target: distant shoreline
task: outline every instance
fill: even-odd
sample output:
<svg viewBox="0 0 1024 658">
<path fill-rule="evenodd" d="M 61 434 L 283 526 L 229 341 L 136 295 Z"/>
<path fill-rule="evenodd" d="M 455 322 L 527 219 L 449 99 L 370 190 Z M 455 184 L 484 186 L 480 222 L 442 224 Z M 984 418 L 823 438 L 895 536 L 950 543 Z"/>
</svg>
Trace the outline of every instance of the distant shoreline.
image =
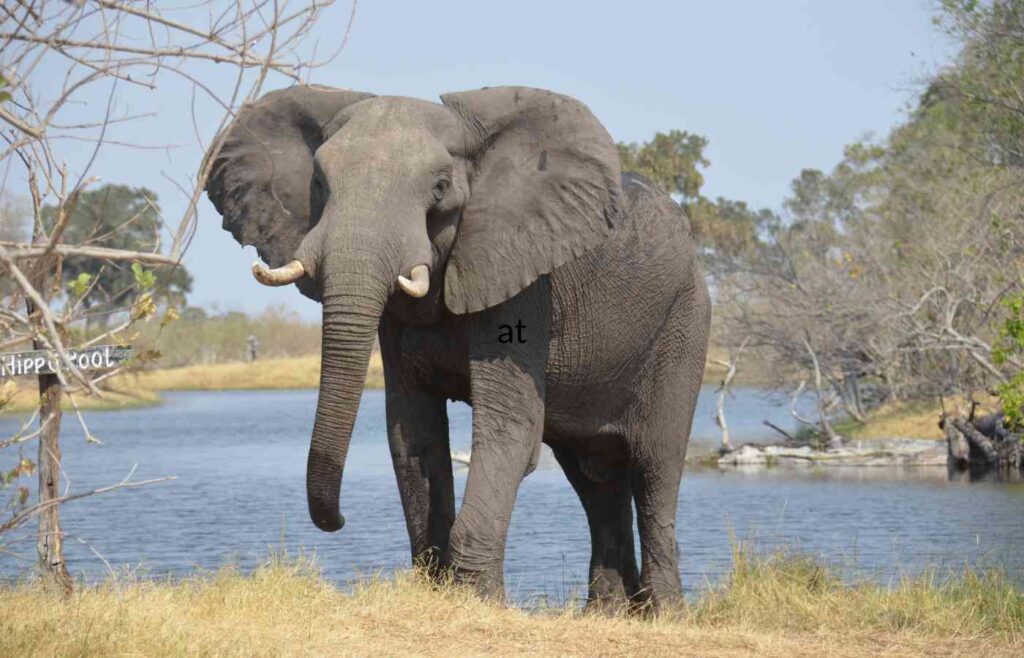
<svg viewBox="0 0 1024 658">
<path fill-rule="evenodd" d="M 316 355 L 267 359 L 250 362 L 238 361 L 149 370 L 116 377 L 108 382 L 103 398 L 79 396 L 76 400 L 81 410 L 114 410 L 158 405 L 162 403 L 161 391 L 281 390 L 318 389 L 320 374 L 320 357 Z M 920 403 L 886 404 L 868 414 L 868 423 L 860 425 L 843 420 L 836 428 L 844 436 L 852 439 L 901 438 L 941 439 L 943 435 L 937 424 L 940 411 L 938 406 Z M 37 404 L 34 379 L 20 377 L 17 381 L 18 391 L 3 410 L 8 413 L 29 413 Z M 364 389 L 384 389 L 383 367 L 380 353 L 371 355 Z M 705 371 L 704 384 L 718 384 L 719 368 L 710 365 Z M 756 382 L 736 381 L 734 387 L 759 386 Z M 64 400 L 65 411 L 72 409 L 71 402 Z M 727 400 L 726 407 L 727 418 L 732 410 Z"/>
<path fill-rule="evenodd" d="M 162 391 L 179 390 L 263 390 L 314 389 L 319 387 L 320 375 L 320 357 L 316 355 L 259 360 L 251 362 L 234 362 L 190 365 L 181 367 L 146 371 L 120 378 L 118 382 L 132 382 L 146 389 Z M 364 389 L 382 389 L 384 385 L 382 360 L 379 353 L 371 355 Z"/>
<path fill-rule="evenodd" d="M 103 398 L 79 396 L 75 400 L 81 410 L 114 410 L 160 405 L 162 401 L 161 392 L 166 391 L 276 390 L 315 389 L 319 387 L 320 369 L 320 356 L 302 356 L 244 362 L 234 362 L 190 365 L 176 368 L 158 369 L 118 376 L 106 383 Z M 16 380 L 17 391 L 3 410 L 8 413 L 20 413 L 31 412 L 37 404 L 34 379 L 23 377 Z M 373 354 L 370 361 L 365 385 L 365 389 L 383 389 L 384 383 L 382 362 L 379 354 Z M 66 410 L 74 409 L 69 400 L 65 399 L 62 406 Z"/>
</svg>

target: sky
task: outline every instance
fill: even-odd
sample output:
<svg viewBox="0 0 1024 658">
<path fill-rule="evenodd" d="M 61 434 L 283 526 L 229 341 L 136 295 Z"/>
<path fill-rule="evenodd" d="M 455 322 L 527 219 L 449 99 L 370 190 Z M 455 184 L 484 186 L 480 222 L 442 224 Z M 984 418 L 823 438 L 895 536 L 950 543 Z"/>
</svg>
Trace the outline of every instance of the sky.
<svg viewBox="0 0 1024 658">
<path fill-rule="evenodd" d="M 360 0 L 347 46 L 331 64 L 313 73 L 312 82 L 382 94 L 409 96 L 436 101 L 442 92 L 510 84 L 547 88 L 584 101 L 617 141 L 640 142 L 675 128 L 703 135 L 709 139 L 704 195 L 747 201 L 752 206 L 779 209 L 792 181 L 804 167 L 829 170 L 841 159 L 844 145 L 869 136 L 883 136 L 902 119 L 925 78 L 951 59 L 955 49 L 932 23 L 935 3 L 921 0 L 864 0 L 854 3 L 829 0 L 630 1 L 611 11 L 598 2 L 538 0 L 508 2 Z M 196 279 L 190 303 L 210 308 L 257 312 L 270 305 L 285 305 L 310 320 L 319 318 L 319 307 L 292 288 L 270 289 L 258 285 L 249 272 L 256 250 L 240 248 L 220 226 L 220 217 L 205 198 L 199 210 L 198 230 L 183 261 Z M 168 218 L 179 217 L 185 201 L 170 180 L 194 179 L 202 155 L 198 147 L 144 150 L 104 146 L 93 168 L 106 182 L 145 186 L 156 191 Z M 158 114 L 142 127 L 119 127 L 118 139 L 158 144 L 194 142 L 186 87 L 171 85 L 122 101 L 120 110 L 151 109 Z M 338 47 L 348 21 L 352 4 L 343 0 L 324 14 L 311 36 L 321 53 Z M 208 140 L 217 126 L 211 113 L 198 119 L 199 132 Z M 73 161 L 91 156 L 89 145 L 71 145 Z M 267 90 L 287 84 L 271 80 Z"/>
</svg>

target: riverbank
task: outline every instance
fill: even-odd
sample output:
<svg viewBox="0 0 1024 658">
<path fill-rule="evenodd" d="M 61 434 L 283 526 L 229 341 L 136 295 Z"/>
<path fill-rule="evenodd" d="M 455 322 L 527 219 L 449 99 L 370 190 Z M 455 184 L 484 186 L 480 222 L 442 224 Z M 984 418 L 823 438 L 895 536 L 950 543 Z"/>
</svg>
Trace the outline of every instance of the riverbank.
<svg viewBox="0 0 1024 658">
<path fill-rule="evenodd" d="M 575 606 L 530 612 L 484 603 L 459 588 L 433 588 L 412 571 L 387 579 L 365 580 L 347 594 L 323 579 L 310 562 L 274 560 L 247 576 L 230 569 L 176 583 L 120 578 L 96 587 L 82 588 L 68 599 L 32 583 L 0 590 L 0 655 L 469 655 L 508 654 L 555 655 L 850 656 L 959 654 L 1018 655 L 1024 650 L 1024 592 L 995 575 L 965 574 L 944 583 L 929 578 L 900 583 L 889 589 L 875 585 L 846 586 L 820 566 L 807 558 L 756 558 L 740 555 L 727 585 L 707 592 L 676 617 L 647 620 L 580 614 Z"/>
<path fill-rule="evenodd" d="M 262 360 L 251 362 L 231 362 L 194 365 L 176 368 L 148 370 L 120 378 L 116 381 L 151 390 L 256 390 L 318 388 L 320 372 L 320 357 L 316 355 Z M 369 362 L 365 389 L 384 389 L 383 365 L 380 353 L 373 353 Z M 705 379 L 706 383 L 713 383 L 718 376 L 709 366 Z"/>
<path fill-rule="evenodd" d="M 319 387 L 320 374 L 320 357 L 316 355 L 260 360 L 253 362 L 233 362 L 195 365 L 176 368 L 145 371 L 118 379 L 151 390 L 233 390 L 307 389 Z M 384 388 L 383 367 L 380 354 L 375 352 L 370 359 L 365 387 L 371 389 L 380 389 Z"/>
<path fill-rule="evenodd" d="M 82 410 L 113 410 L 161 404 L 160 391 L 314 389 L 319 386 L 320 356 L 308 355 L 248 362 L 238 361 L 149 370 L 114 378 L 104 383 L 109 390 L 102 399 L 79 395 L 77 402 Z M 938 422 L 942 409 L 938 403 L 915 402 L 884 405 L 868 413 L 866 423 L 860 424 L 846 420 L 835 423 L 836 432 L 853 441 L 898 438 L 943 440 L 944 436 Z M 36 404 L 35 381 L 30 378 L 17 378 L 17 393 L 3 411 L 21 413 L 34 409 Z M 365 387 L 369 389 L 384 389 L 383 367 L 380 355 L 376 352 L 370 359 Z M 709 366 L 705 372 L 705 384 L 716 384 L 720 368 Z M 727 418 L 734 410 L 726 405 Z M 71 409 L 70 405 L 65 399 L 64 408 Z"/>
<path fill-rule="evenodd" d="M 163 402 L 159 391 L 210 390 L 250 390 L 313 389 L 319 387 L 320 357 L 311 355 L 249 362 L 232 362 L 195 365 L 176 368 L 148 370 L 116 377 L 104 383 L 103 397 L 80 395 L 75 398 L 80 409 L 105 411 L 157 405 Z M 5 413 L 19 413 L 30 412 L 38 406 L 35 379 L 20 377 L 3 383 L 6 388 L 0 391 L 0 400 L 6 400 L 6 404 L 0 405 Z M 370 358 L 365 389 L 384 389 L 383 367 L 379 353 Z M 65 410 L 73 408 L 66 398 L 62 403 Z"/>
<path fill-rule="evenodd" d="M 853 440 L 865 440 L 897 437 L 942 440 L 944 435 L 938 424 L 942 410 L 941 405 L 934 402 L 903 402 L 885 404 L 868 412 L 865 423 L 861 424 L 850 420 L 844 420 L 835 424 L 835 431 L 845 438 Z"/>
<path fill-rule="evenodd" d="M 124 385 L 104 391 L 104 397 L 77 395 L 75 400 L 81 411 L 106 411 L 159 405 L 163 400 L 157 391 L 139 387 L 131 387 Z M 5 413 L 30 413 L 38 407 L 39 397 L 35 380 L 27 378 L 19 378 L 18 382 L 10 381 L 0 384 L 0 408 Z M 64 410 L 69 411 L 74 408 L 66 398 L 61 402 Z"/>
<path fill-rule="evenodd" d="M 943 404 L 937 400 L 923 401 L 886 403 L 868 412 L 865 423 L 860 424 L 848 419 L 835 423 L 834 427 L 837 433 L 850 440 L 905 438 L 944 440 L 945 436 L 939 425 L 943 410 Z M 979 391 L 974 397 L 979 403 L 976 413 L 981 415 L 995 411 L 999 408 L 999 399 Z M 946 400 L 947 411 L 954 412 L 956 405 L 956 400 Z"/>
</svg>

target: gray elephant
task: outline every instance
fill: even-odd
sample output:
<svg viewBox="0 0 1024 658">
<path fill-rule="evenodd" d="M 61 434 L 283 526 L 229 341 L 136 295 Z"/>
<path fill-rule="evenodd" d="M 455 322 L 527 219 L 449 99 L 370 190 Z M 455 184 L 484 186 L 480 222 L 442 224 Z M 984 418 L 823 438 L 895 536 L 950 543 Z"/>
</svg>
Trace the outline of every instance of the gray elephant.
<svg viewBox="0 0 1024 658">
<path fill-rule="evenodd" d="M 542 441 L 551 449 L 582 502 L 592 535 L 589 603 L 604 606 L 646 601 L 659 608 L 681 597 L 675 526 L 679 485 L 706 353 L 711 306 L 687 220 L 677 204 L 639 177 L 621 177 L 617 151 L 608 133 L 582 103 L 560 94 L 524 87 L 490 88 L 442 95 L 442 104 L 313 86 L 299 86 L 269 93 L 241 110 L 211 161 L 207 190 L 227 229 L 242 245 L 254 245 L 265 263 L 253 265 L 255 277 L 265 285 L 297 284 L 302 293 L 322 303 L 322 374 L 307 469 L 308 504 L 312 521 L 327 532 L 345 525 L 338 506 L 343 469 L 375 335 L 379 335 L 385 373 L 388 437 L 415 561 L 446 569 L 487 596 L 502 597 L 505 542 L 518 486 L 536 465 Z M 446 404 L 447 398 L 469 402 L 473 408 L 471 461 L 462 507 L 455 511 Z M 633 536 L 634 501 L 641 545 L 641 570 L 637 572 Z"/>
</svg>

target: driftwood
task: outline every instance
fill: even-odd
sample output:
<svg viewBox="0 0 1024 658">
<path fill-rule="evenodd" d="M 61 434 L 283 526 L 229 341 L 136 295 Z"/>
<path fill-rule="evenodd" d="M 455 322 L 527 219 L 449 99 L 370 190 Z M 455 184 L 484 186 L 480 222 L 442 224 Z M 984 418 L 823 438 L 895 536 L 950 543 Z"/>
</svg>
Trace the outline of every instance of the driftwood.
<svg viewBox="0 0 1024 658">
<path fill-rule="evenodd" d="M 1002 413 L 996 413 L 977 418 L 960 416 L 943 415 L 940 425 L 946 435 L 948 450 L 949 466 L 962 470 L 968 468 L 973 471 L 1024 469 L 1024 446 L 1022 446 L 1022 434 L 1009 431 L 1005 425 L 1005 419 Z"/>
<path fill-rule="evenodd" d="M 780 434 L 786 438 L 787 442 L 791 442 L 795 444 L 800 443 L 798 439 L 788 432 L 777 425 L 776 425 L 765 419 L 761 421 L 764 425 Z"/>
</svg>

